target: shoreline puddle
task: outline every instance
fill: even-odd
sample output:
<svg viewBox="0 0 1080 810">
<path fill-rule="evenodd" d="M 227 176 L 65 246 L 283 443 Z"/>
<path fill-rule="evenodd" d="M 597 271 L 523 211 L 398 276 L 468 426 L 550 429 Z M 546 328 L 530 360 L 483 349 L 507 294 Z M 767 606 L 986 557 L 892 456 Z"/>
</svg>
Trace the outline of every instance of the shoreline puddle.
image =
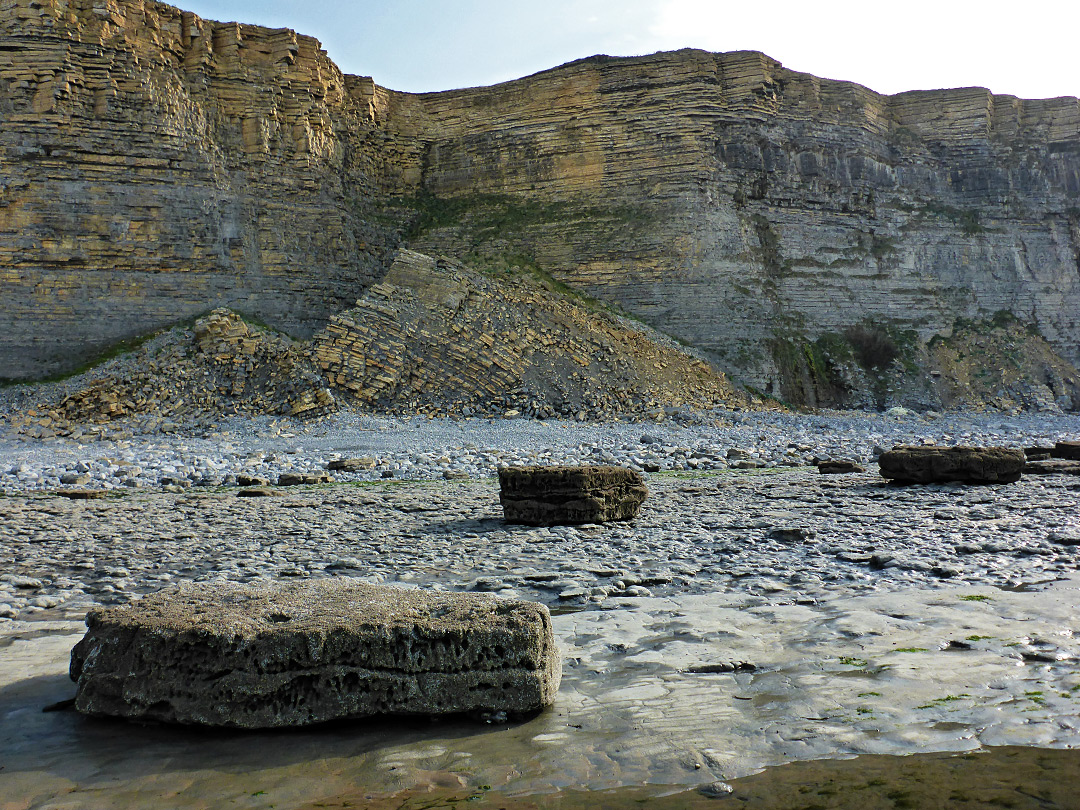
<svg viewBox="0 0 1080 810">
<path fill-rule="evenodd" d="M 755 810 L 893 810 L 897 808 L 1007 808 L 1017 810 L 1075 810 L 1080 806 L 1080 750 L 1013 747 L 996 747 L 963 754 L 866 755 L 845 759 L 802 761 L 771 767 L 752 775 L 689 790 L 683 786 L 633 786 L 593 791 L 565 788 L 530 794 L 507 793 L 485 784 L 464 785 L 462 776 L 453 772 L 429 773 L 426 786 L 381 794 L 358 787 L 330 793 L 311 785 L 309 795 L 286 784 L 248 784 L 239 792 L 223 773 L 219 791 L 197 789 L 194 784 L 147 777 L 129 785 L 72 785 L 49 796 L 41 793 L 31 797 L 34 774 L 8 774 L 1 810 L 30 810 L 37 807 L 112 810 L 151 806 L 164 801 L 172 810 L 211 810 L 222 806 L 284 810 L 638 810 L 710 810 L 721 806 Z M 19 798 L 20 776 L 25 798 Z"/>
<path fill-rule="evenodd" d="M 757 774 L 721 783 L 718 788 L 661 790 L 634 787 L 594 791 L 565 790 L 525 796 L 507 795 L 487 788 L 406 791 L 390 796 L 341 795 L 301 805 L 294 810 L 611 810 L 713 810 L 727 806 L 755 810 L 893 810 L 897 808 L 1009 808 L 1013 810 L 1074 810 L 1080 806 L 1080 750 L 1000 747 L 964 754 L 929 754 L 898 756 L 868 755 L 847 759 L 797 762 L 769 768 Z"/>
<path fill-rule="evenodd" d="M 964 585 L 837 596 L 812 604 L 775 603 L 740 592 L 609 600 L 604 609 L 559 614 L 552 621 L 564 658 L 563 684 L 554 707 L 521 723 L 487 724 L 457 719 L 385 718 L 279 731 L 205 730 L 88 718 L 71 711 L 41 711 L 74 695 L 67 659 L 83 628 L 73 620 L 12 624 L 0 661 L 0 810 L 84 810 L 155 806 L 175 808 L 368 808 L 402 810 L 447 808 L 603 808 L 716 806 L 696 789 L 722 780 L 736 788 L 731 806 L 845 808 L 982 806 L 1079 808 L 1080 740 L 1080 577 L 1027 593 Z M 839 803 L 858 792 L 859 804 Z"/>
</svg>

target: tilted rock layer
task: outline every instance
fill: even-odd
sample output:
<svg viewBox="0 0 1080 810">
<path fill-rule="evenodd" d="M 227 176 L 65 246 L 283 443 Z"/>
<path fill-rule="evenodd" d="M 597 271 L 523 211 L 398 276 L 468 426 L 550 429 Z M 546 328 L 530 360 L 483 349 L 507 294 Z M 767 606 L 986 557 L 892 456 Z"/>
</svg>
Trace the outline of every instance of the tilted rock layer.
<svg viewBox="0 0 1080 810">
<path fill-rule="evenodd" d="M 386 410 L 425 408 L 442 412 L 515 412 L 539 417 L 582 415 L 593 417 L 628 411 L 661 413 L 668 407 L 748 404 L 748 398 L 737 393 L 723 375 L 650 329 L 545 288 L 519 267 L 492 278 L 458 264 L 406 250 L 399 253 L 386 276 L 367 291 L 354 308 L 337 315 L 313 340 L 313 356 L 329 381 L 360 405 Z"/>
<path fill-rule="evenodd" d="M 1080 107 L 1076 98 L 1027 101 L 971 88 L 883 96 L 858 85 L 800 74 L 757 52 L 714 54 L 691 50 L 622 59 L 595 57 L 494 87 L 415 95 L 387 91 L 367 79 L 342 75 L 313 40 L 288 31 L 210 22 L 150 0 L 5 0 L 0 25 L 0 207 L 0 280 L 7 305 L 0 314 L 0 377 L 33 376 L 175 317 L 230 303 L 300 337 L 314 332 L 387 272 L 387 250 L 400 244 L 477 263 L 526 262 L 699 348 L 759 387 L 801 400 L 845 401 L 851 392 L 802 386 L 808 363 L 792 369 L 789 352 L 867 324 L 911 334 L 920 345 L 952 332 L 957 319 L 987 319 L 1004 310 L 1040 332 L 1068 364 L 1080 363 Z"/>
</svg>

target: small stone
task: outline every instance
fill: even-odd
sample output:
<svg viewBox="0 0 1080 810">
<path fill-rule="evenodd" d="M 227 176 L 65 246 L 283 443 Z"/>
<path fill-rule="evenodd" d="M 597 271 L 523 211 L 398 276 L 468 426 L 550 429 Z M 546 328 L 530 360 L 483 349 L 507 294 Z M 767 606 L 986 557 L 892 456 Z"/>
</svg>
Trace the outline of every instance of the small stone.
<svg viewBox="0 0 1080 810">
<path fill-rule="evenodd" d="M 817 469 L 820 474 L 844 474 L 861 473 L 865 472 L 865 468 L 849 460 L 825 460 L 817 462 Z"/>
<path fill-rule="evenodd" d="M 237 497 L 267 497 L 274 496 L 276 492 L 272 489 L 267 487 L 251 487 L 249 488 L 241 489 L 236 493 Z"/>
<path fill-rule="evenodd" d="M 241 474 L 236 476 L 236 485 L 243 487 L 265 487 L 270 485 L 270 481 L 267 477 L 245 475 Z"/>
<path fill-rule="evenodd" d="M 467 586 L 467 590 L 481 592 L 494 592 L 503 588 L 504 584 L 503 580 L 497 577 L 478 577 Z"/>
<path fill-rule="evenodd" d="M 1052 542 L 1059 545 L 1073 547 L 1080 546 L 1080 533 L 1075 532 L 1069 533 L 1065 533 L 1053 532 L 1047 538 Z"/>
<path fill-rule="evenodd" d="M 716 781 L 699 788 L 699 792 L 706 797 L 718 799 L 730 796 L 734 792 L 734 788 L 728 783 L 721 781 Z"/>
<path fill-rule="evenodd" d="M 104 499 L 107 495 L 107 490 L 98 490 L 76 489 L 74 490 L 57 490 L 54 494 L 67 498 L 75 500 Z"/>
<path fill-rule="evenodd" d="M 9 584 L 17 589 L 32 590 L 36 590 L 43 587 L 43 583 L 41 579 L 17 575 L 4 575 L 0 580 Z"/>
<path fill-rule="evenodd" d="M 781 542 L 790 543 L 804 541 L 810 537 L 812 533 L 805 529 L 796 527 L 788 528 L 775 528 L 769 531 L 768 537 Z"/>
<path fill-rule="evenodd" d="M 871 569 L 878 570 L 882 570 L 889 567 L 897 567 L 897 561 L 893 555 L 885 554 L 872 554 L 867 563 Z"/>
<path fill-rule="evenodd" d="M 1056 447 L 1031 446 L 1024 448 L 1025 457 L 1030 461 L 1046 460 L 1052 457 Z"/>
</svg>

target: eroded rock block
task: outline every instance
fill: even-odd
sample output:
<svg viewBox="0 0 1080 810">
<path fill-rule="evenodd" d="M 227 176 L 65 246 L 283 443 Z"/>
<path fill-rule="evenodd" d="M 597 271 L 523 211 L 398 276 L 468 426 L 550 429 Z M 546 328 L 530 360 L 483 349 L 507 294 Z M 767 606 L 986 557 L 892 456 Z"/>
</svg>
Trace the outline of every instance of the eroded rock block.
<svg viewBox="0 0 1080 810">
<path fill-rule="evenodd" d="M 1080 475 L 1080 461 L 1057 458 L 1053 458 L 1038 460 L 1033 460 L 1029 458 L 1023 470 L 1024 474 L 1040 475 L 1063 474 Z"/>
<path fill-rule="evenodd" d="M 278 486 L 315 485 L 329 483 L 333 480 L 330 475 L 323 471 L 316 471 L 314 472 L 285 472 L 280 474 L 277 481 Z"/>
<path fill-rule="evenodd" d="M 1019 480 L 1024 469 L 1025 457 L 1024 451 L 1018 448 L 957 446 L 953 447 L 921 446 L 898 446 L 880 455 L 879 460 L 881 476 L 902 483 L 938 483 L 942 482 L 991 483 L 1010 483 Z"/>
<path fill-rule="evenodd" d="M 488 594 L 437 593 L 373 585 L 346 579 L 321 579 L 268 587 L 186 585 L 167 589 L 128 605 L 91 611 L 87 617 L 88 632 L 71 653 L 70 676 L 78 683 L 75 707 L 83 713 L 193 724 L 255 728 L 293 726 L 385 714 L 435 714 L 480 711 L 528 714 L 552 703 L 561 679 L 561 661 L 546 607 L 530 602 L 502 600 Z"/>
<path fill-rule="evenodd" d="M 545 467 L 508 467 L 499 469 L 500 498 L 507 522 L 544 526 L 566 524 L 597 523 L 634 518 L 648 492 L 641 474 L 631 469 L 614 466 L 549 466 Z"/>
<path fill-rule="evenodd" d="M 1055 458 L 1076 461 L 1080 460 L 1080 442 L 1074 441 L 1057 441 L 1050 455 Z"/>
<path fill-rule="evenodd" d="M 817 468 L 820 474 L 852 474 L 865 472 L 865 470 L 861 465 L 849 460 L 838 459 L 818 461 Z"/>
<path fill-rule="evenodd" d="M 373 458 L 363 457 L 365 458 L 352 458 L 333 460 L 328 463 L 327 469 L 331 471 L 338 471 L 351 473 L 364 471 L 372 469 L 377 465 L 377 461 Z"/>
</svg>

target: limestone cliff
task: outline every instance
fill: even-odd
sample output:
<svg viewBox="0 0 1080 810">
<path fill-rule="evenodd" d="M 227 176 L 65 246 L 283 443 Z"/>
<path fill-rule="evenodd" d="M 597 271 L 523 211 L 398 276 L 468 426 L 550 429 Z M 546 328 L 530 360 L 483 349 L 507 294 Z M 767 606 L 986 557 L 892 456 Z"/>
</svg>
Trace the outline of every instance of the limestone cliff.
<svg viewBox="0 0 1080 810">
<path fill-rule="evenodd" d="M 33 376 L 62 367 L 110 341 L 225 303 L 299 336 L 310 335 L 386 273 L 388 251 L 401 245 L 474 263 L 531 266 L 706 351 L 719 366 L 776 395 L 813 404 L 863 403 L 869 390 L 886 392 L 875 404 L 889 403 L 888 368 L 872 365 L 852 375 L 830 358 L 860 355 L 848 337 L 876 330 L 910 347 L 909 358 L 926 360 L 931 339 L 950 336 L 958 319 L 980 323 L 1007 312 L 1042 335 L 1069 366 L 1080 362 L 1080 105 L 1076 98 L 1026 101 L 976 88 L 882 96 L 860 86 L 790 71 L 763 54 L 684 51 L 632 58 L 593 57 L 499 86 L 419 95 L 392 92 L 365 78 L 343 76 L 313 40 L 290 31 L 210 22 L 151 0 L 0 0 L 0 377 Z M 1066 400 L 1078 382 L 1066 373 L 1056 397 Z M 925 367 L 919 385 L 933 387 Z"/>
<path fill-rule="evenodd" d="M 1026 101 L 976 88 L 882 96 L 860 86 L 792 72 L 762 54 L 683 51 L 630 59 L 592 58 L 496 87 L 404 98 L 387 125 L 422 129 L 428 136 L 419 224 L 412 245 L 456 254 L 524 254 L 565 282 L 608 300 L 711 354 L 722 364 L 772 392 L 814 403 L 817 394 L 799 389 L 785 364 L 785 349 L 867 324 L 913 334 L 920 343 L 950 333 L 956 318 L 981 319 L 1003 310 L 1036 327 L 1070 363 L 1080 362 L 1080 109 L 1076 98 Z"/>
<path fill-rule="evenodd" d="M 381 273 L 387 230 L 361 214 L 393 145 L 373 136 L 372 83 L 342 75 L 314 39 L 283 30 L 211 22 L 151 0 L 1 0 L 0 9 L 0 377 L 36 376 L 65 368 L 106 345 L 227 303 L 297 335 L 309 334 Z"/>
</svg>

